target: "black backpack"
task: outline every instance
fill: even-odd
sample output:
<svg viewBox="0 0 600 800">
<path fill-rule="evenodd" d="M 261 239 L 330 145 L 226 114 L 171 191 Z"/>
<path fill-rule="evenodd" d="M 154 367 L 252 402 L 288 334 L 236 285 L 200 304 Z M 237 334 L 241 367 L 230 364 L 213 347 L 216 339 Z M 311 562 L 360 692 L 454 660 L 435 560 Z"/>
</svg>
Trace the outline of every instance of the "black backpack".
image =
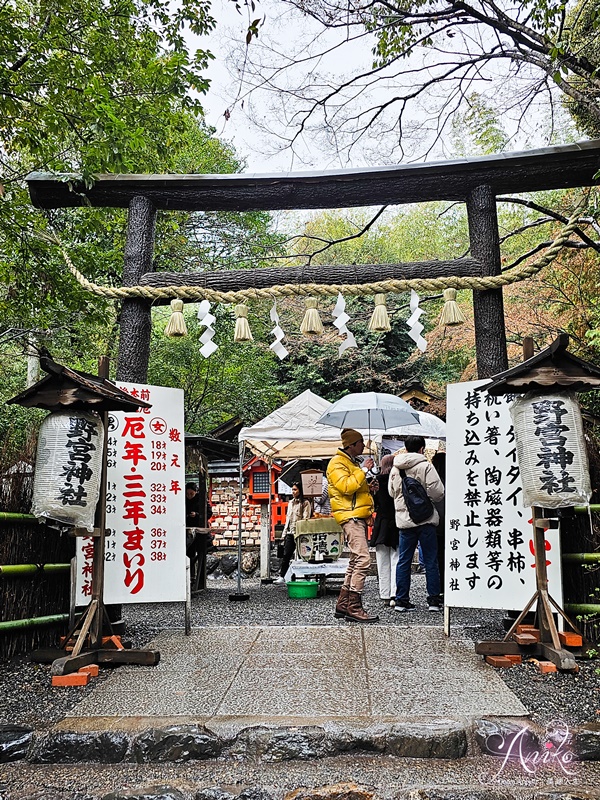
<svg viewBox="0 0 600 800">
<path fill-rule="evenodd" d="M 433 504 L 427 493 L 425 487 L 415 478 L 406 475 L 405 470 L 399 470 L 402 480 L 402 491 L 406 507 L 411 520 L 416 524 L 420 524 L 424 522 L 433 514 L 434 508 Z"/>
</svg>

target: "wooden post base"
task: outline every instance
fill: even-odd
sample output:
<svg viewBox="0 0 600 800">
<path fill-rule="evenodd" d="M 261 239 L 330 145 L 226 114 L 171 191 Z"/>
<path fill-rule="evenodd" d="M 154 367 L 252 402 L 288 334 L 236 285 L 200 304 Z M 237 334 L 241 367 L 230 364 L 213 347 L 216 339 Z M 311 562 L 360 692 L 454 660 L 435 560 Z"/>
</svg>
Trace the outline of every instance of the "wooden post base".
<svg viewBox="0 0 600 800">
<path fill-rule="evenodd" d="M 578 668 L 576 664 L 574 653 L 542 642 L 537 642 L 531 645 L 521 646 L 516 641 L 486 641 L 478 642 L 475 647 L 475 653 L 482 655 L 521 655 L 525 658 L 530 657 L 540 658 L 552 662 L 559 670 L 567 672 L 577 672 Z"/>
<path fill-rule="evenodd" d="M 92 664 L 133 664 L 153 666 L 159 663 L 160 657 L 160 651 L 125 649 L 100 649 L 83 652 L 77 655 L 66 656 L 56 659 L 52 662 L 51 675 L 64 675 L 76 672 L 83 667 Z"/>
<path fill-rule="evenodd" d="M 153 666 L 160 662 L 160 651 L 144 650 L 104 648 L 93 650 L 86 650 L 76 655 L 65 655 L 63 650 L 56 648 L 45 648 L 34 651 L 30 654 L 30 659 L 37 663 L 52 664 L 51 675 L 63 675 L 75 672 L 86 666 L 93 664 L 133 664 Z"/>
</svg>

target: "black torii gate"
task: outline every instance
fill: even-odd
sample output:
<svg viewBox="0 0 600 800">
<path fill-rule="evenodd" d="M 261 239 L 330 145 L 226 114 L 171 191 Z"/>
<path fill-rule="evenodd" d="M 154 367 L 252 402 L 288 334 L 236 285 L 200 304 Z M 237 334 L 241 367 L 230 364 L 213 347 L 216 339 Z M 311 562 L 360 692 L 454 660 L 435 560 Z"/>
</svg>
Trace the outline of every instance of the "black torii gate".
<svg viewBox="0 0 600 800">
<path fill-rule="evenodd" d="M 99 175 L 91 187 L 86 187 L 76 175 L 32 173 L 26 177 L 33 205 L 46 209 L 83 206 L 127 208 L 129 213 L 122 286 L 166 286 L 187 281 L 201 286 L 210 274 L 151 274 L 156 212 L 160 210 L 209 211 L 222 210 L 235 211 L 339 208 L 446 200 L 466 203 L 472 258 L 446 262 L 426 262 L 416 265 L 361 265 L 361 275 L 345 279 L 345 283 L 374 282 L 392 271 L 396 277 L 421 277 L 474 274 L 480 277 L 501 275 L 501 265 L 496 200 L 500 194 L 593 186 L 600 168 L 600 140 L 500 155 L 365 169 L 347 169 L 316 172 L 271 174 L 183 175 Z M 478 378 L 494 376 L 508 368 L 502 288 L 473 291 Z M 144 298 L 123 299 L 117 379 L 145 383 L 149 357 L 152 303 Z M 244 270 L 247 286 L 262 273 L 272 272 L 271 286 L 281 282 L 281 270 Z M 318 267 L 324 282 L 334 282 L 327 267 Z M 226 281 L 226 273 L 217 273 L 213 278 Z"/>
</svg>

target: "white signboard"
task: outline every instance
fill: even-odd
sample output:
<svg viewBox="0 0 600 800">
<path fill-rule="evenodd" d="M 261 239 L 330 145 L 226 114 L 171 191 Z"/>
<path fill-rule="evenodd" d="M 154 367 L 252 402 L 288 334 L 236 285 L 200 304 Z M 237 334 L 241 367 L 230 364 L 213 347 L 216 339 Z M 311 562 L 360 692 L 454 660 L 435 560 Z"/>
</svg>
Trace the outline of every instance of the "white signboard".
<svg viewBox="0 0 600 800">
<path fill-rule="evenodd" d="M 183 390 L 118 382 L 119 388 L 152 404 L 150 409 L 128 412 L 111 412 L 109 416 L 109 434 L 107 454 L 107 484 L 104 601 L 109 604 L 184 601 L 186 596 L 185 487 Z M 78 539 L 77 562 L 77 605 L 86 605 L 91 595 L 93 540 L 90 536 Z"/>
<path fill-rule="evenodd" d="M 522 488 L 514 430 L 509 410 L 513 397 L 505 396 L 494 397 L 474 390 L 488 381 L 480 381 L 447 385 L 447 431 L 445 582 L 444 602 L 446 606 L 516 610 L 524 608 L 535 592 L 535 565 L 531 519 L 531 510 L 522 505 Z M 559 533 L 556 528 L 546 531 L 546 558 L 550 595 L 562 605 L 561 563 Z"/>
</svg>

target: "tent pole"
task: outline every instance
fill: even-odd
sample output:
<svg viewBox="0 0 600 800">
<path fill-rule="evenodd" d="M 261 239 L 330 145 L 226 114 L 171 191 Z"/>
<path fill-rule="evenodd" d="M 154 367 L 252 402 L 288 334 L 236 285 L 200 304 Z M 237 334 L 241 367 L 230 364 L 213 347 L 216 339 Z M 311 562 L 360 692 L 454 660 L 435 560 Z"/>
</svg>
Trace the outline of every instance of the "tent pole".
<svg viewBox="0 0 600 800">
<path fill-rule="evenodd" d="M 244 451 L 244 441 L 239 439 L 239 484 L 238 507 L 238 564 L 237 587 L 236 593 L 229 595 L 229 601 L 244 601 L 249 599 L 249 594 L 243 594 L 241 591 L 242 545 L 242 518 L 243 496 L 243 473 Z"/>
</svg>

